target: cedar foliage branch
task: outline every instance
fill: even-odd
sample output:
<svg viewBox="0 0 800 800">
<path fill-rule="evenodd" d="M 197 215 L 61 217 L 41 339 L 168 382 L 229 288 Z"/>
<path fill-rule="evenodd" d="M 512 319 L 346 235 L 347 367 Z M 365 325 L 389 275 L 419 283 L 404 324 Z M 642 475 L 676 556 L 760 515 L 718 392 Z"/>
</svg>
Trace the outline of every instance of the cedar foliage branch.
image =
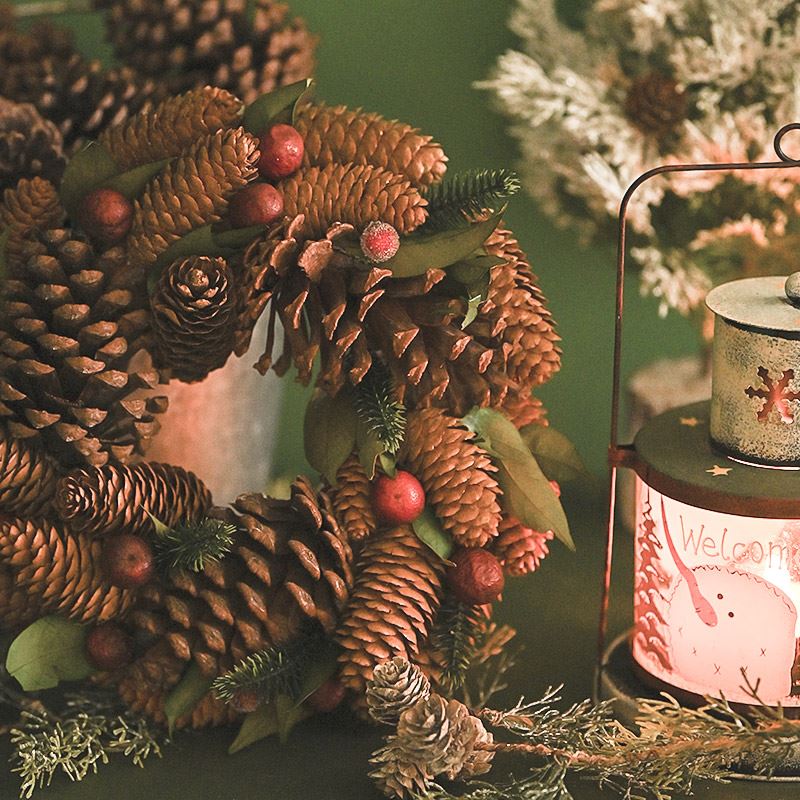
<svg viewBox="0 0 800 800">
<path fill-rule="evenodd" d="M 438 681 L 445 694 L 452 696 L 463 686 L 483 640 L 487 625 L 487 618 L 478 606 L 471 606 L 451 599 L 440 608 L 432 635 L 432 645 L 439 656 L 443 667 L 441 676 Z"/>
</svg>

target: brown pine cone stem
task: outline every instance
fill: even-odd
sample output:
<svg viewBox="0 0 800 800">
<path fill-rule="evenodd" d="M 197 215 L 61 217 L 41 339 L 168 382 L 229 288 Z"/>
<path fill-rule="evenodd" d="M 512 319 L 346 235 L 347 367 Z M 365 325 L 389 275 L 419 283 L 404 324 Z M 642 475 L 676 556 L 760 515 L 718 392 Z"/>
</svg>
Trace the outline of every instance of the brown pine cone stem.
<svg viewBox="0 0 800 800">
<path fill-rule="evenodd" d="M 457 543 L 466 547 L 482 547 L 497 535 L 501 514 L 499 502 L 501 491 L 493 475 L 496 470 L 486 453 L 473 442 L 473 435 L 458 420 L 437 409 L 423 409 L 409 414 L 405 439 L 399 455 L 399 462 L 419 479 L 425 489 L 427 500 L 445 530 L 449 532 Z"/>
<path fill-rule="evenodd" d="M 44 517 L 54 496 L 58 475 L 57 465 L 43 449 L 24 440 L 16 440 L 10 436 L 4 426 L 0 426 L 0 514 L 28 518 Z"/>
<path fill-rule="evenodd" d="M 151 515 L 170 528 L 180 523 L 198 521 L 207 514 L 212 505 L 211 493 L 194 474 L 179 467 L 156 463 L 142 463 L 132 466 L 106 465 L 102 467 L 76 470 L 60 479 L 54 504 L 60 516 L 73 528 L 94 536 L 108 535 L 124 531 L 136 533 L 153 529 Z"/>
<path fill-rule="evenodd" d="M 331 491 L 334 508 L 338 517 L 346 531 L 351 542 L 361 542 L 372 534 L 376 528 L 376 521 L 371 499 L 371 485 L 366 473 L 357 456 L 354 452 L 342 465 L 337 474 L 336 486 Z"/>
</svg>

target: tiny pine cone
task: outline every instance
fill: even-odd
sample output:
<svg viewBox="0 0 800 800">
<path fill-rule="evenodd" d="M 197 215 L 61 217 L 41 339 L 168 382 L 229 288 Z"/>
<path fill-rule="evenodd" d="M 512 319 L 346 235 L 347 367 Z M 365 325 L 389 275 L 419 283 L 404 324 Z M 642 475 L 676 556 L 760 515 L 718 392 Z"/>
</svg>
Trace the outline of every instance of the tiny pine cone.
<svg viewBox="0 0 800 800">
<path fill-rule="evenodd" d="M 501 521 L 499 534 L 493 543 L 493 552 L 504 567 L 507 574 L 513 577 L 520 576 L 534 572 L 540 566 L 541 562 L 549 553 L 548 541 L 552 540 L 554 536 L 552 531 L 538 532 L 525 526 L 517 519 L 513 517 L 506 517 Z"/>
</svg>

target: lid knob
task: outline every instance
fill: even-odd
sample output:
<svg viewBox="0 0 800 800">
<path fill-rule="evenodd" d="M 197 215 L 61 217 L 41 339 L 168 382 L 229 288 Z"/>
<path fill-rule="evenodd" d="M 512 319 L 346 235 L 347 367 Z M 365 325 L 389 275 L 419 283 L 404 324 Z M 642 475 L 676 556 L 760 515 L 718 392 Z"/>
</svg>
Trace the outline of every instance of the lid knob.
<svg viewBox="0 0 800 800">
<path fill-rule="evenodd" d="M 792 304 L 797 307 L 800 307 L 800 271 L 790 274 L 785 283 L 785 292 L 787 297 Z"/>
</svg>

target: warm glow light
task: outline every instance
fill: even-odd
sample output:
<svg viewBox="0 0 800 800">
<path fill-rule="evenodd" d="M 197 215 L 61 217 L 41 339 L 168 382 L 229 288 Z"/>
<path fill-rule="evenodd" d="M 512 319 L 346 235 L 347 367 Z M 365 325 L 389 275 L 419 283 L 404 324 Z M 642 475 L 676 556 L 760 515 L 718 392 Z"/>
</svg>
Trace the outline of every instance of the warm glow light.
<svg viewBox="0 0 800 800">
<path fill-rule="evenodd" d="M 701 695 L 723 695 L 733 702 L 752 702 L 742 671 L 765 703 L 800 706 L 800 661 L 797 657 L 800 632 L 800 520 L 765 519 L 724 514 L 691 506 L 660 494 L 637 478 L 637 495 L 633 655 L 641 667 L 655 677 L 671 685 Z"/>
</svg>

